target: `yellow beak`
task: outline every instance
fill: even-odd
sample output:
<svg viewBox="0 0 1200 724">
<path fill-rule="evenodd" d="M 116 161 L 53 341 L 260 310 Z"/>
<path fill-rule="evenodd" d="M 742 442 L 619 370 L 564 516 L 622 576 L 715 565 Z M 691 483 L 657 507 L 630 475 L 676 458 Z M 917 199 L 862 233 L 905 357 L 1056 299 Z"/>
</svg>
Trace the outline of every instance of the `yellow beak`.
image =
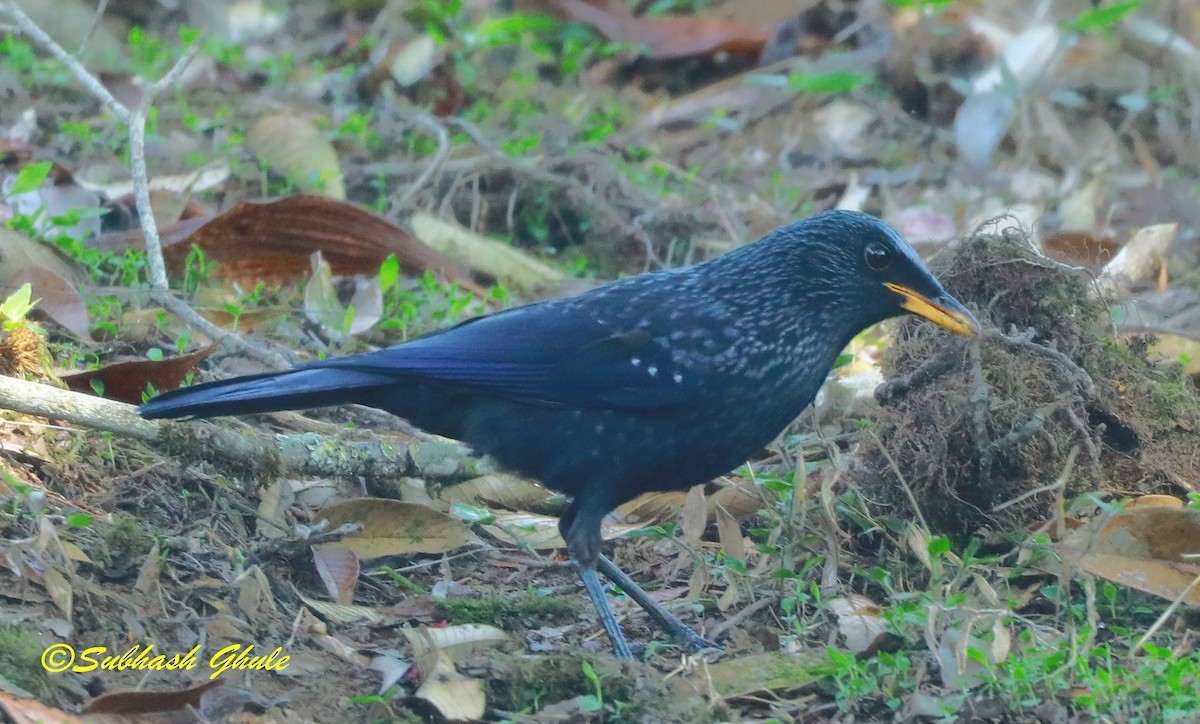
<svg viewBox="0 0 1200 724">
<path fill-rule="evenodd" d="M 981 330 L 981 326 L 971 313 L 956 300 L 947 294 L 936 300 L 932 300 L 911 289 L 894 283 L 886 282 L 883 286 L 902 297 L 901 307 L 906 310 L 926 319 L 954 333 L 970 337 L 977 336 Z"/>
</svg>

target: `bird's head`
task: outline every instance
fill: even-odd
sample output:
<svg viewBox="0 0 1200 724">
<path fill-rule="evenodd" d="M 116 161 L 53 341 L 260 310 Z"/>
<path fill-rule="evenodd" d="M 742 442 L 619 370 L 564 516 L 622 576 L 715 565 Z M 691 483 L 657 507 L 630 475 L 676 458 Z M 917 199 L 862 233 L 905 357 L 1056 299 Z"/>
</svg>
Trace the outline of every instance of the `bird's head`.
<svg viewBox="0 0 1200 724">
<path fill-rule="evenodd" d="M 855 319 L 863 327 L 909 311 L 955 333 L 975 337 L 980 331 L 980 324 L 963 305 L 944 290 L 907 241 L 891 226 L 873 217 L 857 212 L 836 210 L 819 214 L 780 230 L 786 237 L 793 268 L 799 277 L 799 294 L 805 294 L 805 286 L 811 286 L 812 297 L 824 299 L 841 319 Z"/>
</svg>

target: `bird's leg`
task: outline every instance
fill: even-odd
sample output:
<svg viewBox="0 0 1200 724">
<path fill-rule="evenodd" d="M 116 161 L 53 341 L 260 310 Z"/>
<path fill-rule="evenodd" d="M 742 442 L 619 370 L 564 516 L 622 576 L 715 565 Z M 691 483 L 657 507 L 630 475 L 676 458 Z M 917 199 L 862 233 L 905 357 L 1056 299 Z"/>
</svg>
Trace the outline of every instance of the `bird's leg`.
<svg viewBox="0 0 1200 724">
<path fill-rule="evenodd" d="M 632 653 L 626 640 L 609 605 L 597 573 L 597 565 L 601 540 L 600 522 L 604 513 L 597 514 L 595 507 L 586 505 L 577 497 L 567 512 L 560 520 L 560 531 L 567 544 L 568 553 L 577 569 L 588 595 L 597 611 L 599 619 L 612 643 L 615 656 L 620 659 L 632 659 Z"/>
<path fill-rule="evenodd" d="M 692 651 L 699 651 L 705 649 L 722 649 L 720 645 L 709 641 L 701 636 L 654 599 L 630 577 L 626 574 L 609 559 L 602 554 L 598 556 L 597 567 L 600 572 L 619 587 L 646 611 L 673 640 L 678 645 Z"/>
</svg>

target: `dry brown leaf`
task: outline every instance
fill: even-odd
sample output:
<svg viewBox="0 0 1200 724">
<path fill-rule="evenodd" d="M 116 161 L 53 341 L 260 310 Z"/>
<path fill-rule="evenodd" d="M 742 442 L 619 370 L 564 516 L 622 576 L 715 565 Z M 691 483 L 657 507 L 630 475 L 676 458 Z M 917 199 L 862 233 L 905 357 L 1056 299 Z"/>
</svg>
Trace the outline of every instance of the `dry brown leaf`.
<svg viewBox="0 0 1200 724">
<path fill-rule="evenodd" d="M 526 546 L 535 550 L 565 549 L 566 545 L 559 532 L 557 517 L 523 512 L 510 512 L 506 513 L 493 513 L 495 524 L 483 526 L 484 530 L 499 540 L 520 546 Z M 602 524 L 601 532 L 604 540 L 620 537 L 641 527 L 638 524 Z"/>
<path fill-rule="evenodd" d="M 707 526 L 716 523 L 717 506 L 722 507 L 736 519 L 754 515 L 771 503 L 764 496 L 764 490 L 750 478 L 733 477 L 728 484 L 723 483 L 717 487 L 716 491 L 706 496 L 707 504 Z M 618 507 L 616 513 L 620 520 L 646 525 L 664 516 L 674 516 L 685 506 L 688 494 L 684 492 L 645 493 Z"/>
<path fill-rule="evenodd" d="M 1107 236 L 1101 236 L 1091 231 L 1060 231 L 1042 240 L 1043 252 L 1050 258 L 1069 264 L 1095 270 L 1100 268 L 1114 257 L 1120 248 L 1114 239 Z"/>
<path fill-rule="evenodd" d="M 180 386 L 188 374 L 216 349 L 213 345 L 188 354 L 154 360 L 146 359 L 128 360 L 112 363 L 101 368 L 60 376 L 71 390 L 93 395 L 95 391 L 93 383 L 103 385 L 103 397 L 136 405 L 141 405 L 143 393 L 150 384 L 159 392 L 171 390 Z"/>
<path fill-rule="evenodd" d="M 336 151 L 324 134 L 305 119 L 291 114 L 269 114 L 261 117 L 246 133 L 245 146 L 270 168 L 278 172 L 302 189 L 340 200 L 345 200 L 345 189 Z"/>
<path fill-rule="evenodd" d="M 695 485 L 687 492 L 682 511 L 680 525 L 683 540 L 688 544 L 695 545 L 699 543 L 708 524 L 708 506 L 704 490 L 706 485 Z"/>
<path fill-rule="evenodd" d="M 274 596 L 266 575 L 257 564 L 246 569 L 234 582 L 233 586 L 237 592 L 236 598 L 238 606 L 253 623 L 259 619 L 261 613 L 267 615 L 275 613 L 277 609 L 275 605 Z"/>
<path fill-rule="evenodd" d="M 27 282 L 32 286 L 32 299 L 38 300 L 34 313 L 44 314 L 65 328 L 79 339 L 90 340 L 87 307 L 79 294 L 79 287 L 87 282 L 87 275 L 77 264 L 46 244 L 42 244 L 0 225 L 0 290 L 0 301 Z"/>
<path fill-rule="evenodd" d="M 881 615 L 883 610 L 868 597 L 853 593 L 846 596 L 828 600 L 827 604 L 837 618 L 839 630 L 845 640 L 847 650 L 856 655 L 865 652 L 873 646 L 878 638 L 886 632 L 886 621 Z"/>
<path fill-rule="evenodd" d="M 43 704 L 35 699 L 21 698 L 0 690 L 0 714 L 4 715 L 6 721 L 10 721 L 14 724 L 83 724 L 84 719 L 75 715 Z"/>
<path fill-rule="evenodd" d="M 223 680 L 215 679 L 188 689 L 160 691 L 123 691 L 106 693 L 90 701 L 82 710 L 86 714 L 133 715 L 175 711 L 200 708 L 202 696 L 208 691 L 223 684 Z"/>
<path fill-rule="evenodd" d="M 715 505 L 716 515 L 716 522 L 719 542 L 727 555 L 740 560 L 745 561 L 744 539 L 740 526 L 735 518 L 723 506 Z"/>
<path fill-rule="evenodd" d="M 301 600 L 314 611 L 321 616 L 332 621 L 351 624 L 364 622 L 378 625 L 386 620 L 386 616 L 378 609 L 366 606 L 347 604 L 339 604 L 316 600 L 300 595 Z"/>
<path fill-rule="evenodd" d="M 1200 605 L 1200 587 L 1191 586 L 1200 573 L 1200 521 L 1200 511 L 1165 505 L 1150 504 L 1127 508 L 1104 520 L 1094 521 L 1071 532 L 1059 546 L 1064 560 L 1094 575 L 1174 601 L 1191 588 L 1182 600 L 1189 605 Z"/>
<path fill-rule="evenodd" d="M 314 563 L 318 573 L 330 596 L 337 604 L 348 605 L 352 603 L 355 589 L 360 571 L 359 559 L 352 549 L 341 547 L 321 549 L 313 548 Z"/>
<path fill-rule="evenodd" d="M 65 575 L 56 568 L 52 567 L 45 570 L 41 581 L 54 603 L 64 614 L 68 621 L 72 620 L 73 604 L 73 590 L 69 581 Z"/>
<path fill-rule="evenodd" d="M 482 680 L 465 676 L 457 672 L 451 657 L 444 652 L 438 652 L 436 656 L 430 657 L 433 662 L 431 667 L 422 666 L 423 682 L 414 695 L 427 701 L 438 710 L 442 716 L 451 721 L 474 721 L 482 719 L 486 709 L 486 697 Z"/>
<path fill-rule="evenodd" d="M 327 519 L 334 528 L 349 523 L 361 524 L 363 529 L 335 543 L 324 544 L 319 548 L 336 547 L 347 547 L 353 550 L 361 560 L 370 560 L 378 557 L 414 553 L 442 553 L 470 543 L 474 538 L 469 528 L 459 520 L 446 514 L 421 505 L 383 498 L 355 498 L 334 503 L 321 511 L 318 517 Z"/>
<path fill-rule="evenodd" d="M 248 288 L 260 281 L 270 284 L 292 282 L 305 278 L 311 270 L 311 255 L 319 250 L 335 275 L 377 275 L 384 259 L 395 253 L 404 274 L 417 275 L 430 271 L 484 297 L 487 292 L 473 281 L 461 265 L 422 243 L 410 232 L 355 205 L 312 194 L 297 194 L 270 201 L 242 201 L 218 216 L 187 220 L 161 231 L 168 271 L 175 276 L 182 276 L 192 246 L 202 249 L 208 261 L 218 263 L 215 278 L 238 281 Z M 87 244 L 92 248 L 110 251 L 144 247 L 144 238 L 139 233 L 102 235 Z"/>
<path fill-rule="evenodd" d="M 439 492 L 438 497 L 447 503 L 460 503 L 502 508 L 517 511 L 535 511 L 556 494 L 526 479 L 506 474 L 493 474 L 475 478 L 462 483 L 446 487 Z"/>
<path fill-rule="evenodd" d="M 291 527 L 288 523 L 286 513 L 295 501 L 295 492 L 290 480 L 277 480 L 262 492 L 255 519 L 255 531 L 258 536 L 267 539 L 280 539 L 291 535 Z"/>
<path fill-rule="evenodd" d="M 618 0 L 556 0 L 555 5 L 572 21 L 590 25 L 611 41 L 648 46 L 650 57 L 661 60 L 706 56 L 721 52 L 757 60 L 774 34 L 774 29 L 768 25 L 750 25 L 728 18 L 693 16 L 633 16 L 626 5 Z"/>
</svg>

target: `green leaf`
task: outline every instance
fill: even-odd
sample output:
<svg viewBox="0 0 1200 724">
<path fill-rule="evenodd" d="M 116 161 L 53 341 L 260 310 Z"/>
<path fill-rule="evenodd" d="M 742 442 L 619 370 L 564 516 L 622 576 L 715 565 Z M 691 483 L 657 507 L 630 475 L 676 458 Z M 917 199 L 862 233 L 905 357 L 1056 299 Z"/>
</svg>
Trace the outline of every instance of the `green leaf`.
<svg viewBox="0 0 1200 724">
<path fill-rule="evenodd" d="M 25 283 L 8 297 L 0 307 L 0 315 L 9 321 L 16 323 L 21 322 L 38 302 L 31 300 L 32 289 L 30 283 Z"/>
<path fill-rule="evenodd" d="M 599 699 L 594 695 L 589 694 L 579 697 L 578 704 L 580 711 L 587 713 L 602 711 L 603 706 Z"/>
<path fill-rule="evenodd" d="M 846 92 L 869 82 L 871 77 L 863 74 L 846 72 L 828 73 L 817 73 L 797 72 L 789 75 L 787 81 L 788 87 L 798 92 L 811 93 L 831 93 Z"/>
<path fill-rule="evenodd" d="M 82 528 L 90 525 L 93 520 L 93 516 L 85 513 L 76 513 L 68 516 L 66 521 L 69 526 Z"/>
<path fill-rule="evenodd" d="M 153 361 L 162 361 L 164 357 L 162 349 L 154 347 L 147 350 L 146 353 L 147 358 Z"/>
<path fill-rule="evenodd" d="M 1087 11 L 1079 15 L 1073 23 L 1074 30 L 1083 31 L 1098 28 L 1110 27 L 1116 23 L 1126 14 L 1142 6 L 1144 0 L 1127 0 L 1123 2 L 1119 2 L 1109 6 L 1100 6 Z"/>
<path fill-rule="evenodd" d="M 939 555 L 947 553 L 950 551 L 950 541 L 948 537 L 944 536 L 939 536 L 929 541 L 928 550 L 931 555 Z"/>
<path fill-rule="evenodd" d="M 14 194 L 27 193 L 38 189 L 48 177 L 53 166 L 52 162 L 47 161 L 28 165 L 19 172 L 17 179 L 10 193 Z"/>
<path fill-rule="evenodd" d="M 471 505 L 459 502 L 455 502 L 452 506 L 450 513 L 460 520 L 469 524 L 476 524 L 489 525 L 495 522 L 494 515 L 485 507 Z"/>
<path fill-rule="evenodd" d="M 854 354 L 843 353 L 838 355 L 833 365 L 833 369 L 838 369 L 852 362 L 854 358 Z"/>
</svg>

